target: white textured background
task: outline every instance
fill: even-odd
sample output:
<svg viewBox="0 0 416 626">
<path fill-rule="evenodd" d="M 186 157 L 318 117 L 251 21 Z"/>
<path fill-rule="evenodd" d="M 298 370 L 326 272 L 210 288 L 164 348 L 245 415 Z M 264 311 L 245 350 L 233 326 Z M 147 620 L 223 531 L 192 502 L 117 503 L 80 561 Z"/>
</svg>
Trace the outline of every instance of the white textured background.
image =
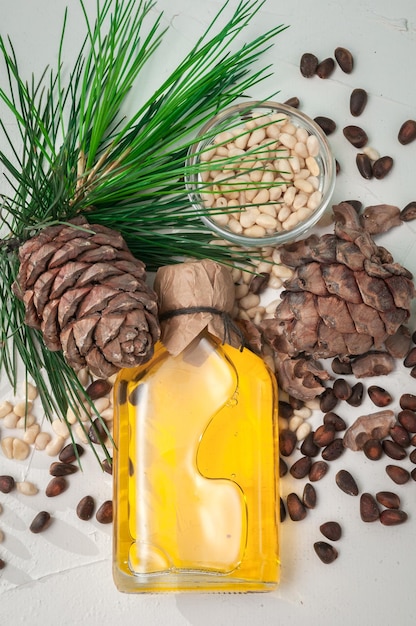
<svg viewBox="0 0 416 626">
<path fill-rule="evenodd" d="M 92 522 L 80 522 L 73 509 L 81 497 L 89 492 L 99 501 L 111 497 L 111 478 L 101 474 L 92 455 L 87 455 L 84 473 L 71 477 L 69 491 L 52 502 L 41 493 L 49 479 L 47 469 L 51 459 L 38 451 L 26 462 L 9 461 L 0 454 L 0 474 L 12 474 L 18 480 L 32 480 L 42 491 L 32 499 L 15 493 L 1 496 L 0 528 L 5 536 L 0 555 L 8 564 L 0 573 L 0 625 L 29 624 L 44 626 L 100 625 L 104 624 L 194 626 L 263 624 L 297 626 L 301 624 L 391 626 L 409 626 L 416 621 L 414 578 L 416 558 L 416 482 L 398 488 L 384 475 L 384 462 L 374 464 L 350 452 L 332 466 L 330 474 L 317 485 L 319 504 L 302 523 L 285 522 L 282 527 L 282 581 L 277 591 L 267 594 L 239 595 L 173 595 L 131 596 L 117 593 L 111 577 L 111 528 Z M 404 206 L 415 199 L 416 143 L 403 147 L 397 141 L 397 131 L 404 120 L 416 117 L 416 6 L 413 0 L 351 0 L 279 1 L 267 0 L 261 12 L 246 31 L 249 39 L 276 24 L 290 24 L 264 60 L 273 63 L 274 75 L 252 97 L 263 97 L 279 89 L 281 101 L 297 94 L 305 114 L 332 116 L 339 128 L 330 139 L 341 166 L 333 202 L 354 198 L 368 205 L 382 202 Z M 0 32 L 11 36 L 23 73 L 39 72 L 49 63 L 54 66 L 65 4 L 69 4 L 67 59 L 77 49 L 84 32 L 78 0 L 0 1 Z M 164 21 L 171 26 L 165 45 L 146 79 L 132 96 L 131 107 L 144 89 L 150 92 L 183 53 L 188 50 L 223 3 L 211 0 L 158 0 L 156 9 L 165 11 Z M 393 172 L 383 181 L 363 181 L 355 167 L 355 150 L 343 137 L 341 127 L 354 122 L 348 111 L 349 94 L 354 87 L 363 87 L 370 93 L 366 112 L 356 121 L 368 131 L 370 142 L 382 155 L 389 154 L 396 160 Z M 358 517 L 358 500 L 341 493 L 333 481 L 334 473 L 343 466 L 355 475 L 362 491 L 397 490 L 410 519 L 404 526 L 389 529 L 379 524 L 363 524 Z M 332 55 L 336 46 L 346 46 L 355 56 L 355 71 L 349 76 L 337 69 L 329 80 L 301 78 L 298 61 L 303 51 L 313 52 L 321 59 Z M 416 222 L 403 225 L 378 240 L 394 254 L 396 260 L 416 273 L 415 232 Z M 341 555 L 335 563 L 325 567 L 313 552 L 312 543 L 320 538 L 319 525 L 329 519 L 338 519 L 345 532 L 337 546 Z M 404 391 L 416 393 L 416 383 L 399 367 L 387 380 L 372 381 L 387 387 L 397 399 Z M 35 536 L 27 528 L 36 513 L 43 508 L 53 509 L 54 523 L 46 533 Z M 5 379 L 0 380 L 0 399 L 13 398 Z M 283 491 L 300 490 L 299 484 L 284 480 Z M 344 407 L 340 414 L 351 420 L 354 409 Z M 96 1 L 84 0 L 92 15 Z M 6 435 L 0 423 L 0 436 Z"/>
</svg>

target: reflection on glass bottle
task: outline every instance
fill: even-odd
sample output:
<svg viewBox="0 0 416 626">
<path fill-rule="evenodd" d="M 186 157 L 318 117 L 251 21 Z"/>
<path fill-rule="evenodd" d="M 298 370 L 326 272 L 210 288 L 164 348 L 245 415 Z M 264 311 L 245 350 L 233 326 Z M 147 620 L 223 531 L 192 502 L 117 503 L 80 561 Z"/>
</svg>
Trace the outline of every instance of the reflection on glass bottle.
<svg viewBox="0 0 416 626">
<path fill-rule="evenodd" d="M 248 349 L 241 350 L 224 344 L 204 330 L 177 355 L 172 356 L 161 343 L 157 344 L 153 359 L 147 364 L 121 372 L 115 386 L 115 432 L 117 448 L 114 459 L 115 496 L 114 575 L 117 586 L 124 591 L 235 591 L 266 590 L 274 587 L 278 579 L 278 553 L 276 445 L 277 392 L 274 380 L 262 360 Z"/>
</svg>

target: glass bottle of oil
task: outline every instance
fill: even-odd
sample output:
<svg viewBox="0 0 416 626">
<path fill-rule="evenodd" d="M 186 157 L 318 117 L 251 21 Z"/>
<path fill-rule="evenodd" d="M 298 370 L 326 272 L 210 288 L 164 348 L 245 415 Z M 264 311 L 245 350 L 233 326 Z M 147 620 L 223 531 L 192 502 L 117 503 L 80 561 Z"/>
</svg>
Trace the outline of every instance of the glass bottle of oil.
<svg viewBox="0 0 416 626">
<path fill-rule="evenodd" d="M 147 364 L 121 371 L 115 385 L 115 412 L 114 433 L 116 440 L 114 459 L 114 541 L 113 572 L 117 588 L 125 592 L 190 591 L 266 591 L 275 587 L 279 578 L 277 436 L 277 391 L 275 381 L 261 358 L 246 348 L 238 349 L 218 339 L 219 321 L 224 329 L 222 316 L 206 310 L 224 311 L 224 296 L 228 302 L 233 289 L 229 271 L 209 261 L 186 264 L 184 280 L 182 265 L 159 269 L 155 284 L 159 297 L 161 310 L 180 311 L 162 329 L 162 341 L 156 345 L 154 356 Z M 179 345 L 174 346 L 168 339 L 176 340 L 180 332 Z M 211 283 L 211 289 L 202 285 L 205 279 Z M 167 295 L 173 288 L 174 302 Z"/>
</svg>

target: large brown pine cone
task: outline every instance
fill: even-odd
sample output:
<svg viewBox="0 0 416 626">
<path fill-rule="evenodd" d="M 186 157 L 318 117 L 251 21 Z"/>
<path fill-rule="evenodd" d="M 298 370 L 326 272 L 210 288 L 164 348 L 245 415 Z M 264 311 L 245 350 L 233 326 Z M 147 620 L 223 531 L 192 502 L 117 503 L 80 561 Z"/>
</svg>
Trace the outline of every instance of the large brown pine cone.
<svg viewBox="0 0 416 626">
<path fill-rule="evenodd" d="M 146 284 L 145 265 L 132 255 L 120 234 L 106 227 L 88 224 L 84 218 L 77 218 L 71 221 L 74 226 L 59 225 L 47 228 L 23 244 L 19 251 L 20 269 L 14 288 L 15 295 L 24 301 L 26 308 L 25 322 L 31 327 L 41 329 L 45 345 L 52 351 L 62 350 L 67 361 L 76 371 L 87 366 L 94 375 L 108 377 L 123 367 L 133 367 L 146 361 L 152 356 L 154 344 L 160 337 L 156 295 Z"/>
<path fill-rule="evenodd" d="M 263 333 L 278 355 L 282 363 L 288 357 L 317 359 L 337 356 L 341 359 L 363 354 L 371 350 L 380 350 L 387 338 L 397 333 L 409 317 L 411 301 L 416 293 L 410 272 L 395 262 L 387 249 L 376 245 L 370 234 L 361 227 L 359 216 L 349 203 L 342 203 L 333 207 L 335 218 L 335 232 L 321 237 L 313 235 L 303 240 L 287 246 L 281 252 L 281 262 L 296 269 L 292 279 L 286 282 L 273 320 L 264 320 L 261 325 Z M 296 364 L 290 363 L 289 371 L 293 370 Z"/>
</svg>

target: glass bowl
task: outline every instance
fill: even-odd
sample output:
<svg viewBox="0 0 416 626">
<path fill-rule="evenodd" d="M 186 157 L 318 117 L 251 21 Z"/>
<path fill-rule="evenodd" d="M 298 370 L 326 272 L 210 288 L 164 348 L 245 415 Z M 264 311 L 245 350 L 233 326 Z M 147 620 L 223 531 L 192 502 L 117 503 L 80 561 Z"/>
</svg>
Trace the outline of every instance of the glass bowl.
<svg viewBox="0 0 416 626">
<path fill-rule="evenodd" d="M 208 228 L 222 238 L 243 247 L 285 244 L 303 237 L 318 221 L 326 210 L 334 190 L 336 173 L 335 160 L 324 132 L 312 119 L 291 106 L 263 100 L 238 104 L 222 111 L 203 126 L 189 151 L 185 171 L 185 183 L 192 206 L 200 213 L 201 219 Z"/>
</svg>

